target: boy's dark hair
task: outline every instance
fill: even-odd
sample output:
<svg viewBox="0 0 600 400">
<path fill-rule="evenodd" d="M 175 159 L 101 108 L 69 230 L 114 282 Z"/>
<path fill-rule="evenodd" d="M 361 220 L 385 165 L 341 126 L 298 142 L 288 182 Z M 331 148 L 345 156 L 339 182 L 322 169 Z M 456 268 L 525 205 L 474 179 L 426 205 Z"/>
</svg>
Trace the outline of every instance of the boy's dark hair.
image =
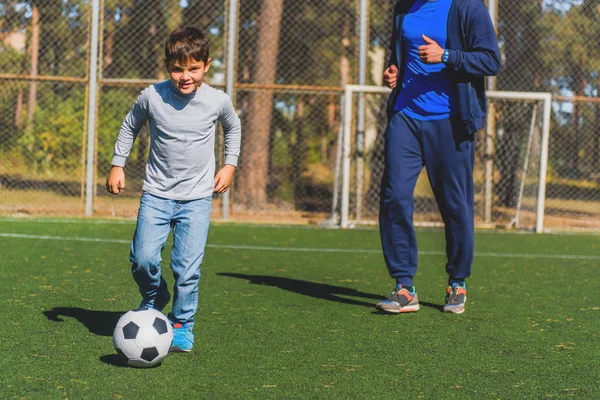
<svg viewBox="0 0 600 400">
<path fill-rule="evenodd" d="M 174 30 L 168 37 L 165 44 L 165 60 L 168 65 L 172 61 L 176 61 L 181 64 L 187 64 L 191 59 L 198 61 L 207 62 L 209 57 L 209 45 L 208 40 L 202 31 L 193 27 L 181 27 Z"/>
</svg>

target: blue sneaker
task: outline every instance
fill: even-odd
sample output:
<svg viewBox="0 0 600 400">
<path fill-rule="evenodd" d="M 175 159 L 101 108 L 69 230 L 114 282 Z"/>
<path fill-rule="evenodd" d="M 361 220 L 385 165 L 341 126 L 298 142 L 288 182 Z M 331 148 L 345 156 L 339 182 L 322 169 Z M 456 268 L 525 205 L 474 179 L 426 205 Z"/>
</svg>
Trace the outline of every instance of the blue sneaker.
<svg viewBox="0 0 600 400">
<path fill-rule="evenodd" d="M 189 352 L 192 350 L 194 342 L 194 334 L 183 325 L 180 323 L 175 323 L 173 326 L 173 341 L 169 352 Z"/>
<path fill-rule="evenodd" d="M 154 299 L 150 300 L 143 300 L 140 304 L 139 308 L 152 308 L 162 312 L 163 310 L 169 302 L 171 298 L 171 296 L 168 290 L 166 290 L 158 293 Z"/>
</svg>

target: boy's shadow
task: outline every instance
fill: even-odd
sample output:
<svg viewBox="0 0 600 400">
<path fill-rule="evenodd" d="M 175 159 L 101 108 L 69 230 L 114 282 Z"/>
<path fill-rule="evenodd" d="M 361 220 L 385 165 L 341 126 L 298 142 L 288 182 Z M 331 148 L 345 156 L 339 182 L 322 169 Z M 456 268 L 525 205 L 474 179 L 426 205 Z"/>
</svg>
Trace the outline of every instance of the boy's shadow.
<svg viewBox="0 0 600 400">
<path fill-rule="evenodd" d="M 276 287 L 285 290 L 304 295 L 320 299 L 342 303 L 374 308 L 376 303 L 384 298 L 383 296 L 374 294 L 364 293 L 354 289 L 338 286 L 282 277 L 258 275 L 252 275 L 233 273 L 217 273 L 218 276 L 224 276 L 242 279 L 246 279 L 253 284 L 266 285 Z M 442 310 L 443 306 L 436 305 L 436 304 L 420 302 L 421 305 Z M 341 296 L 350 296 L 373 300 L 372 302 L 349 299 Z"/>
<path fill-rule="evenodd" d="M 42 313 L 51 321 L 60 322 L 64 322 L 63 317 L 69 317 L 77 319 L 81 323 L 93 334 L 101 336 L 112 336 L 115 327 L 119 319 L 126 312 L 116 312 L 88 310 L 76 307 L 55 307 L 48 311 Z M 116 354 L 103 355 L 99 358 L 101 362 L 118 367 L 130 367 L 121 357 Z"/>
<path fill-rule="evenodd" d="M 119 319 L 125 312 L 94 311 L 75 307 L 55 307 L 49 311 L 44 311 L 44 314 L 49 320 L 57 322 L 64 322 L 63 317 L 71 317 L 76 319 L 86 327 L 92 334 L 103 336 L 112 336 L 115 327 Z"/>
</svg>

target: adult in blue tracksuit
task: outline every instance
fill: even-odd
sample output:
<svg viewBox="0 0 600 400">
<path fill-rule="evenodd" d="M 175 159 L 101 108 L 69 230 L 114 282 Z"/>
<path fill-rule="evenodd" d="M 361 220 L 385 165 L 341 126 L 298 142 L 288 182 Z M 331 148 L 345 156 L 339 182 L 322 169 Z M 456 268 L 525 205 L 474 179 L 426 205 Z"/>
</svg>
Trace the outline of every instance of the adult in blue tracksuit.
<svg viewBox="0 0 600 400">
<path fill-rule="evenodd" d="M 393 90 L 388 102 L 388 125 L 385 135 L 385 170 L 381 185 L 380 230 L 384 256 L 390 275 L 396 280 L 396 287 L 391 296 L 376 305 L 380 311 L 396 313 L 417 311 L 419 306 L 417 293 L 413 283 L 417 268 L 417 244 L 413 225 L 414 189 L 421 170 L 425 166 L 433 192 L 445 226 L 448 282 L 444 312 L 463 313 L 466 297 L 465 279 L 470 276 L 474 252 L 473 177 L 474 153 L 474 133 L 485 125 L 486 105 L 484 77 L 497 74 L 500 65 L 497 38 L 488 12 L 482 0 L 399 0 L 394 8 L 393 31 L 391 42 L 391 57 L 384 75 L 385 84 Z"/>
</svg>

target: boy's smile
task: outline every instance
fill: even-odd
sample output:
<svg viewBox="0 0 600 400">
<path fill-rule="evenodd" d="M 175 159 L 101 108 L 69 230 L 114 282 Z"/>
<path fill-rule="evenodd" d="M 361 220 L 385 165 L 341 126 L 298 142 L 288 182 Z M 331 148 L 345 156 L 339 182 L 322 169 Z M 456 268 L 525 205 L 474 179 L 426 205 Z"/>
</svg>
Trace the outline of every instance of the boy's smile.
<svg viewBox="0 0 600 400">
<path fill-rule="evenodd" d="M 206 63 L 192 59 L 188 60 L 186 64 L 181 64 L 177 61 L 170 61 L 166 66 L 169 73 L 172 84 L 177 88 L 180 93 L 185 94 L 190 94 L 197 90 L 201 86 L 204 75 L 210 68 L 211 59 L 209 58 Z"/>
</svg>

